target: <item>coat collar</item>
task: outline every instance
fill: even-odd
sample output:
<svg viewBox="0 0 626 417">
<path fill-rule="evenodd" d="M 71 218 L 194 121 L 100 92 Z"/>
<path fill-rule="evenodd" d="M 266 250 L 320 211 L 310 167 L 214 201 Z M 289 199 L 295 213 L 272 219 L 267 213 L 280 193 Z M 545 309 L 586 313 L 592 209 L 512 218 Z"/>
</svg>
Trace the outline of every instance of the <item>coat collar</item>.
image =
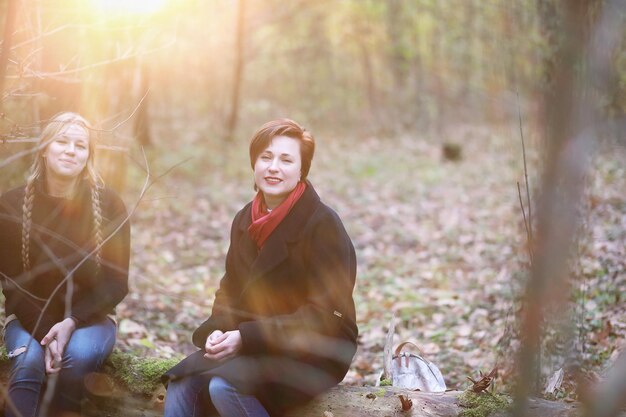
<svg viewBox="0 0 626 417">
<path fill-rule="evenodd" d="M 307 222 L 319 204 L 320 199 L 310 182 L 307 181 L 307 189 L 288 214 L 268 238 L 263 247 L 257 254 L 256 244 L 250 238 L 247 230 L 251 222 L 251 204 L 247 204 L 242 220 L 239 225 L 239 229 L 242 234 L 239 248 L 246 263 L 251 264 L 251 278 L 260 277 L 286 259 L 289 253 L 287 243 L 299 240 Z"/>
<path fill-rule="evenodd" d="M 46 190 L 45 179 L 45 175 L 38 178 L 34 180 L 34 186 L 37 197 L 53 203 L 65 203 L 73 201 L 82 201 L 90 197 L 90 186 L 87 180 L 83 178 L 78 180 L 76 192 L 72 198 L 55 197 L 49 194 Z"/>
</svg>

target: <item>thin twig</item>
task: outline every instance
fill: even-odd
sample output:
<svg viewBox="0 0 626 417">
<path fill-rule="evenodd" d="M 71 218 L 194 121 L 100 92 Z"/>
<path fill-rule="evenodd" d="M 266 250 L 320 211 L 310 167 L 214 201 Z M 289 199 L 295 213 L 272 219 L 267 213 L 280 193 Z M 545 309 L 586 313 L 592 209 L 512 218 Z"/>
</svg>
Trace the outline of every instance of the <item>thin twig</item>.
<svg viewBox="0 0 626 417">
<path fill-rule="evenodd" d="M 585 355 L 584 354 L 586 350 L 586 345 L 585 341 L 586 337 L 585 316 L 586 316 L 586 300 L 587 294 L 586 277 L 583 273 L 583 278 L 581 296 L 581 311 L 580 322 L 579 341 L 581 350 L 581 354 Z"/>
<path fill-rule="evenodd" d="M 36 333 L 41 323 L 45 312 L 56 294 L 66 283 L 72 279 L 74 272 L 96 253 L 105 244 L 124 227 L 136 210 L 143 197 L 154 181 L 150 182 L 150 172 L 148 163 L 144 152 L 144 160 L 146 164 L 146 169 L 147 173 L 145 181 L 139 196 L 133 208 L 119 225 L 99 244 L 90 252 L 83 257 L 65 276 L 63 280 L 56 286 L 49 296 L 41 311 L 33 329 L 32 334 Z M 43 416 L 51 400 L 54 387 L 57 381 L 53 378 L 48 385 L 44 393 L 41 407 L 44 412 Z"/>
<path fill-rule="evenodd" d="M 150 88 L 148 88 L 135 107 L 127 118 L 121 121 L 112 128 L 109 130 L 98 130 L 96 131 L 105 132 L 113 132 L 119 128 L 122 125 L 132 118 L 136 113 L 140 107 L 147 96 L 150 90 Z"/>
<path fill-rule="evenodd" d="M 44 32 L 27 40 L 17 43 L 11 46 L 12 51 L 39 41 L 45 38 L 67 29 L 87 29 L 100 27 L 104 25 L 104 20 L 99 22 L 97 21 L 92 24 L 76 24 L 72 23 L 59 26 L 46 32 Z M 122 26 L 107 26 L 107 32 L 118 31 L 124 31 L 135 28 L 140 27 L 140 25 L 126 25 Z M 0 46 L 2 46 L 4 42 L 0 41 Z"/>
<path fill-rule="evenodd" d="M 2 276 L 2 279 L 7 281 L 16 288 L 30 297 L 39 301 L 46 301 L 47 299 L 48 298 L 39 297 L 19 285 L 19 283 L 1 271 L 0 272 L 0 276 Z"/>
<path fill-rule="evenodd" d="M 101 243 L 97 245 L 88 253 L 68 272 L 66 276 L 53 290 L 50 295 L 46 304 L 42 307 L 41 312 L 34 327 L 33 334 L 38 329 L 44 314 L 56 294 L 63 286 L 69 277 L 72 275 L 105 244 L 126 224 L 135 212 L 149 189 L 158 181 L 174 169 L 186 162 L 188 159 L 175 164 L 159 175 L 152 180 L 149 165 L 144 151 L 143 153 L 146 172 L 146 179 L 138 197 L 132 208 L 124 219 Z"/>
<path fill-rule="evenodd" d="M 40 148 L 39 146 L 38 146 L 33 147 L 33 148 L 22 151 L 19 152 L 10 156 L 1 162 L 0 163 L 0 169 L 1 169 L 15 161 L 31 154 L 38 152 Z"/>
<path fill-rule="evenodd" d="M 59 77 L 82 72 L 87 70 L 104 66 L 117 62 L 124 61 L 133 58 L 147 55 L 170 47 L 177 41 L 174 39 L 158 47 L 139 52 L 133 53 L 129 51 L 122 55 L 108 60 L 99 61 L 99 62 L 70 69 L 65 69 L 60 71 L 48 72 L 38 71 L 27 68 L 23 68 L 28 74 L 6 76 L 7 79 L 21 79 L 36 78 L 40 79 L 51 78 L 59 80 L 67 80 L 64 78 L 59 78 Z"/>
<path fill-rule="evenodd" d="M 158 176 L 151 180 L 150 170 L 145 153 L 143 153 L 145 163 L 146 177 L 144 184 L 137 200 L 122 222 L 98 245 L 90 252 L 85 255 L 70 271 L 68 271 L 64 279 L 54 288 L 46 302 L 42 308 L 37 321 L 34 327 L 33 333 L 36 332 L 40 324 L 44 314 L 56 294 L 63 286 L 68 279 L 72 275 L 105 244 L 125 225 L 136 211 L 146 193 L 155 183 L 174 169 L 187 161 L 187 159 L 174 165 Z"/>
<path fill-rule="evenodd" d="M 14 144 L 19 143 L 36 143 L 40 140 L 38 138 L 34 138 L 14 139 L 1 139 L 0 137 L 0 144 Z"/>
<path fill-rule="evenodd" d="M 150 90 L 148 89 L 139 101 L 127 118 L 118 123 L 112 129 L 104 129 L 90 128 L 90 130 L 101 133 L 116 133 L 114 132 L 125 123 L 132 118 L 142 104 Z M 0 169 L 1 169 L 17 160 L 39 151 L 40 146 L 36 146 L 32 148 L 22 151 L 10 156 L 1 162 L 0 163 Z M 28 143 L 37 142 L 38 138 L 27 138 L 23 139 L 1 139 L 0 143 Z M 109 147 L 102 145 L 98 147 L 104 147 L 111 150 L 123 150 L 123 148 Z"/>
<path fill-rule="evenodd" d="M 517 94 L 518 113 L 520 134 L 522 146 L 524 171 L 526 192 L 527 196 L 528 210 L 528 224 L 529 244 L 532 245 L 533 244 L 532 223 L 532 203 L 531 203 L 529 187 L 527 165 L 524 137 L 523 133 L 521 113 L 521 109 L 519 101 L 519 91 Z M 520 196 L 520 202 L 521 200 L 521 194 Z M 519 183 L 518 188 L 519 190 Z"/>
<path fill-rule="evenodd" d="M 527 220 L 523 203 L 522 199 L 520 186 L 519 181 L 516 181 L 520 205 L 522 211 L 524 223 L 527 235 L 527 246 L 530 262 L 532 266 L 533 263 L 533 258 L 531 234 Z"/>
<path fill-rule="evenodd" d="M 117 233 L 124 227 L 136 210 L 141 200 L 147 191 L 154 182 L 150 182 L 149 167 L 147 167 L 148 174 L 146 175 L 146 179 L 138 198 L 132 209 L 129 212 L 122 222 L 99 244 L 91 251 L 87 254 L 68 272 L 63 280 L 54 288 L 45 304 L 42 308 L 37 321 L 34 327 L 33 333 L 36 332 L 40 324 L 44 314 L 56 294 L 63 286 L 69 277 L 80 267 Z"/>
</svg>

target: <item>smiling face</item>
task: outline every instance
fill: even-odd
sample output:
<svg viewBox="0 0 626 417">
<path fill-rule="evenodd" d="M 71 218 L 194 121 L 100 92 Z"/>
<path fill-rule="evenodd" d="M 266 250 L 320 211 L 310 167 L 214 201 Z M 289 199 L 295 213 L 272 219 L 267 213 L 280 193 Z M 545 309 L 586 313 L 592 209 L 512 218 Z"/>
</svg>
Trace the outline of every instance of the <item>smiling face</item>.
<svg viewBox="0 0 626 417">
<path fill-rule="evenodd" d="M 267 207 L 272 209 L 279 205 L 289 194 L 296 186 L 300 180 L 301 174 L 301 165 L 300 142 L 296 139 L 285 136 L 275 136 L 270 142 L 268 147 L 260 153 L 254 165 L 254 175 L 255 183 L 263 194 Z"/>
<path fill-rule="evenodd" d="M 47 179 L 66 181 L 70 179 L 76 179 L 83 171 L 87 163 L 89 156 L 89 132 L 81 125 L 70 123 L 65 127 L 53 138 L 44 151 L 43 156 L 45 159 L 45 168 Z"/>
</svg>

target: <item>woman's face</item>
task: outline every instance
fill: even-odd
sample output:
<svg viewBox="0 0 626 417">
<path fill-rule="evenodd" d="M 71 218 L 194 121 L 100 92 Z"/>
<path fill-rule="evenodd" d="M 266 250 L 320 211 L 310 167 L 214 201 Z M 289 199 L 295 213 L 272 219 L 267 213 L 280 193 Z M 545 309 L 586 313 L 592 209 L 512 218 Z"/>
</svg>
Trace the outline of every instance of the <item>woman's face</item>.
<svg viewBox="0 0 626 417">
<path fill-rule="evenodd" d="M 289 194 L 296 186 L 300 179 L 301 175 L 301 163 L 300 144 L 298 140 L 285 136 L 277 136 L 272 139 L 268 147 L 259 154 L 254 166 L 254 178 L 257 186 L 263 194 L 267 207 L 272 209 L 279 205 Z"/>
<path fill-rule="evenodd" d="M 45 161 L 46 172 L 47 178 L 51 179 L 64 180 L 76 178 L 82 173 L 86 165 L 89 155 L 89 134 L 85 128 L 76 124 L 69 124 L 60 131 L 52 140 L 47 147 L 43 154 Z"/>
</svg>

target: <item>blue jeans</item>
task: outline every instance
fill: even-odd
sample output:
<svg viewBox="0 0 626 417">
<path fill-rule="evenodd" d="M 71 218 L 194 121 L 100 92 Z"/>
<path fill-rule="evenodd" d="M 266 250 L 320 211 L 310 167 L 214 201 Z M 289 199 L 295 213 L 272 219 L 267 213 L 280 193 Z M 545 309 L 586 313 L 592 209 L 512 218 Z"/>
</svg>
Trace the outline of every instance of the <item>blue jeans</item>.
<svg viewBox="0 0 626 417">
<path fill-rule="evenodd" d="M 76 329 L 73 333 L 62 357 L 62 368 L 58 375 L 55 392 L 50 410 L 66 411 L 80 413 L 81 401 L 84 397 L 85 386 L 83 382 L 86 375 L 99 369 L 112 350 L 115 343 L 116 331 L 115 324 L 107 318 L 100 322 L 84 327 Z M 21 347 L 26 347 L 25 351 L 11 359 L 11 368 L 8 391 L 8 400 L 5 409 L 5 417 L 19 416 L 26 417 L 33 417 L 37 415 L 46 380 L 44 357 L 44 348 L 21 325 L 18 320 L 12 320 L 6 327 L 4 336 L 7 352 L 11 352 Z M 14 410 L 9 404 L 9 400 L 14 405 Z"/>
<path fill-rule="evenodd" d="M 268 413 L 258 399 L 251 395 L 245 395 L 240 393 L 223 378 L 199 375 L 188 377 L 169 383 L 166 396 L 164 417 L 207 417 L 211 415 L 225 417 L 269 417 Z"/>
</svg>

